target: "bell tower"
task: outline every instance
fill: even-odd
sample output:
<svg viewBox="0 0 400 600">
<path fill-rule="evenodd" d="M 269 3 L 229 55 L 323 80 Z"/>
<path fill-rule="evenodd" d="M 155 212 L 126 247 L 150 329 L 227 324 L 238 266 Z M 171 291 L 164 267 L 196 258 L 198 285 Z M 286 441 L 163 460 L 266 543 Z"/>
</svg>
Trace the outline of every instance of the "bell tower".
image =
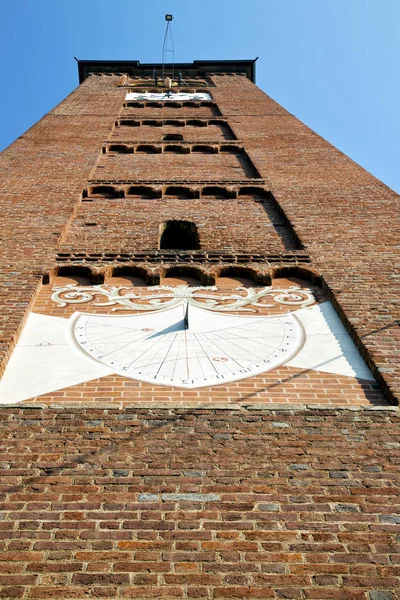
<svg viewBox="0 0 400 600">
<path fill-rule="evenodd" d="M 396 266 L 398 196 L 294 117 L 255 85 L 255 60 L 197 61 L 177 64 L 78 60 L 79 87 L 1 154 L 2 184 L 1 358 L 0 409 L 4 457 L 4 564 L 9 566 L 0 579 L 9 598 L 251 598 L 396 600 L 398 581 L 395 527 L 400 523 L 396 511 L 398 427 L 397 403 L 400 396 L 398 281 Z"/>
</svg>

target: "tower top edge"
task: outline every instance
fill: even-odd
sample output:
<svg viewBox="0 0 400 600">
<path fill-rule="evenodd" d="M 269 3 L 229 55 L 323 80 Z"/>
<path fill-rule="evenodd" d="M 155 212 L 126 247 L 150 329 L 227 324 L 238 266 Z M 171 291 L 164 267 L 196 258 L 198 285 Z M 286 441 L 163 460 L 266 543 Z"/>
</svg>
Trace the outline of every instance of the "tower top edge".
<svg viewBox="0 0 400 600">
<path fill-rule="evenodd" d="M 140 61 L 130 60 L 126 61 L 122 60 L 82 60 L 76 59 L 78 64 L 79 83 L 81 83 L 92 73 L 117 74 L 123 73 L 133 77 L 152 76 L 154 69 L 162 71 L 162 63 L 140 63 Z M 174 63 L 174 70 L 181 73 L 183 77 L 201 77 L 208 73 L 237 73 L 243 74 L 255 84 L 255 64 L 257 59 L 249 60 L 196 60 L 191 63 Z"/>
</svg>

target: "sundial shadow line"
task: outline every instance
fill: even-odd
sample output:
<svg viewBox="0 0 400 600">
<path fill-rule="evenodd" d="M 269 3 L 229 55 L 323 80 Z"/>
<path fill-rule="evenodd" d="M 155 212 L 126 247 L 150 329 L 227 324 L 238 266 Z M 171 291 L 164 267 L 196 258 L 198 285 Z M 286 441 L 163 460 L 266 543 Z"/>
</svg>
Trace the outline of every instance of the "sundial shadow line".
<svg viewBox="0 0 400 600">
<path fill-rule="evenodd" d="M 148 337 L 148 339 L 150 339 L 171 333 L 175 332 L 176 331 L 185 331 L 186 329 L 184 320 L 181 320 L 166 328 Z"/>
</svg>

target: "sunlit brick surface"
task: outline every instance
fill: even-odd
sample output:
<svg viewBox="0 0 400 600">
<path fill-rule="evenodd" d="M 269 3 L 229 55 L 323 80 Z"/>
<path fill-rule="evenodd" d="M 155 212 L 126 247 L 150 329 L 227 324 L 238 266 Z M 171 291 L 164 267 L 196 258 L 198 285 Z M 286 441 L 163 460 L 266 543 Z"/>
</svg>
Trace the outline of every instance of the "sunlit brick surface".
<svg viewBox="0 0 400 600">
<path fill-rule="evenodd" d="M 205 404 L 235 403 L 244 404 L 252 403 L 279 404 L 361 406 L 386 404 L 378 383 L 372 381 L 291 367 L 281 367 L 270 372 L 227 385 L 221 385 L 193 390 L 184 390 L 174 387 L 151 385 L 117 375 L 104 377 L 39 396 L 24 402 L 28 404 L 52 405 L 60 403 L 112 403 L 119 407 L 124 407 L 144 403 L 183 405 L 189 404 L 194 407 Z"/>
<path fill-rule="evenodd" d="M 399 565 L 399 416 L 389 411 L 281 410 L 270 411 L 173 409 L 50 409 L 8 408 L 1 412 L 1 492 L 3 515 L 1 530 L 2 598 L 250 598 L 398 600 L 400 586 Z"/>
<path fill-rule="evenodd" d="M 106 155 L 101 158 L 93 175 L 93 179 L 130 180 L 140 179 L 149 180 L 153 179 L 156 172 L 159 179 L 182 180 L 190 181 L 215 179 L 219 181 L 232 181 L 256 177 L 257 175 L 251 164 L 245 156 L 233 154 L 206 154 L 202 153 L 184 154 L 146 154 L 137 153 L 125 155 Z"/>
<path fill-rule="evenodd" d="M 281 252 L 295 248 L 293 239 L 272 207 L 257 202 L 251 197 L 237 199 L 225 199 L 211 198 L 193 199 L 161 198 L 157 199 L 127 198 L 111 200 L 97 197 L 93 202 L 82 203 L 75 220 L 63 245 L 64 249 L 75 251 L 98 252 L 106 248 L 111 251 L 140 251 L 144 249 L 159 249 L 160 229 L 166 220 L 185 220 L 197 222 L 201 249 L 210 251 L 227 249 L 239 252 L 258 252 L 261 247 L 273 252 Z M 257 223 L 254 229 L 248 230 L 248 223 Z"/>
<path fill-rule="evenodd" d="M 150 107 L 146 106 L 140 107 L 123 107 L 120 113 L 120 117 L 151 118 L 161 118 L 166 119 L 187 117 L 186 118 L 210 117 L 219 115 L 218 109 L 212 105 L 201 106 L 193 108 L 194 107 L 180 107 L 171 103 L 171 104 L 164 107 Z"/>
<path fill-rule="evenodd" d="M 112 134 L 111 139 L 121 141 L 149 141 L 158 142 L 162 141 L 164 136 L 169 135 L 181 135 L 184 141 L 194 142 L 205 141 L 221 141 L 233 139 L 226 127 L 214 125 L 200 126 L 183 125 L 173 126 L 171 123 L 160 126 L 152 126 L 144 124 L 138 127 L 123 125 L 116 127 Z M 179 124 L 179 118 L 175 117 Z"/>
</svg>

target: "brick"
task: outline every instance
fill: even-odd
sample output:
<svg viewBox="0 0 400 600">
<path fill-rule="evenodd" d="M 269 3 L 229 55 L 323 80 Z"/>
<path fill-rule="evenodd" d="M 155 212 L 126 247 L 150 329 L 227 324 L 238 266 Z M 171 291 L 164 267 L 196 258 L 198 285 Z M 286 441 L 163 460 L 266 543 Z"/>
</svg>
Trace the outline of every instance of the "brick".
<svg viewBox="0 0 400 600">
<path fill-rule="evenodd" d="M 214 594 L 215 599 L 216 598 L 274 598 L 274 592 L 271 590 L 252 587 L 227 587 L 223 588 L 216 588 Z"/>
<path fill-rule="evenodd" d="M 161 495 L 163 500 L 168 501 L 175 501 L 182 502 L 180 501 L 195 502 L 215 502 L 220 500 L 220 495 L 211 493 L 210 494 L 188 493 L 187 494 L 177 493 L 165 493 Z"/>
<path fill-rule="evenodd" d="M 124 590 L 123 597 L 126 598 L 182 598 L 184 593 L 182 588 L 176 587 L 164 586 L 150 587 L 136 586 L 129 589 Z"/>
<path fill-rule="evenodd" d="M 102 586 L 111 584 L 116 585 L 125 585 L 129 584 L 129 576 L 122 574 L 112 574 L 96 573 L 90 574 L 82 573 L 78 573 L 73 576 L 73 584 L 90 585 L 102 585 Z"/>
<path fill-rule="evenodd" d="M 14 586 L 8 586 L 1 589 L 0 590 L 0 598 L 10 599 L 15 598 L 22 598 L 25 593 L 25 589 L 24 587 Z"/>
<path fill-rule="evenodd" d="M 276 512 L 280 510 L 280 504 L 276 503 L 261 503 L 259 504 L 258 504 L 257 508 L 262 511 L 272 512 Z"/>
</svg>

